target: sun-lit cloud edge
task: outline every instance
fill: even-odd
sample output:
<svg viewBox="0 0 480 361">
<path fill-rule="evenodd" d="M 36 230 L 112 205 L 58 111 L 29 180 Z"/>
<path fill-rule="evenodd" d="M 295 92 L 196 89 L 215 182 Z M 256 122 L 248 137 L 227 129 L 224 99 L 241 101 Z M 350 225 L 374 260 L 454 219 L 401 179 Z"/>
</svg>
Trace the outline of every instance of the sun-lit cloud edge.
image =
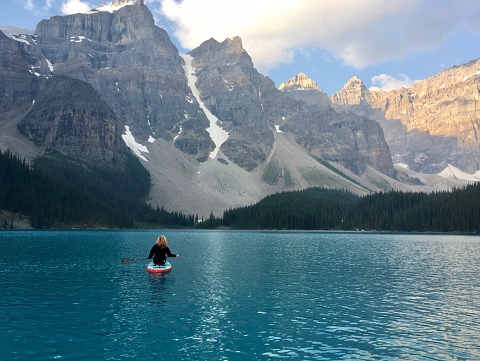
<svg viewBox="0 0 480 361">
<path fill-rule="evenodd" d="M 154 13 L 158 24 L 167 29 L 184 49 L 193 49 L 209 38 L 213 38 L 219 41 L 236 36 L 241 36 L 245 48 L 250 55 L 258 69 L 265 72 L 282 64 L 291 64 L 302 49 L 311 48 L 325 49 L 342 63 L 360 69 L 392 60 L 398 60 L 413 53 L 433 50 L 441 46 L 442 42 L 453 33 L 465 27 L 480 31 L 477 19 L 480 14 L 479 0 L 467 0 L 460 2 L 433 0 L 405 0 L 392 6 L 391 0 L 371 0 L 367 2 L 361 2 L 354 0 L 326 0 L 322 1 L 300 0 L 244 0 L 240 2 L 236 0 L 146 0 L 147 4 L 154 5 Z"/>
<path fill-rule="evenodd" d="M 390 75 L 385 74 L 381 74 L 372 77 L 371 79 L 372 87 L 369 88 L 369 90 L 374 91 L 379 90 L 388 91 L 402 88 L 408 88 L 419 80 L 414 80 L 410 79 L 407 75 L 403 74 L 399 74 L 397 78 Z"/>
<path fill-rule="evenodd" d="M 63 1 L 61 8 L 60 7 L 61 12 L 65 15 L 69 15 L 79 13 L 86 13 L 94 7 L 93 5 L 85 1 L 79 0 L 68 0 L 64 2 Z"/>
</svg>

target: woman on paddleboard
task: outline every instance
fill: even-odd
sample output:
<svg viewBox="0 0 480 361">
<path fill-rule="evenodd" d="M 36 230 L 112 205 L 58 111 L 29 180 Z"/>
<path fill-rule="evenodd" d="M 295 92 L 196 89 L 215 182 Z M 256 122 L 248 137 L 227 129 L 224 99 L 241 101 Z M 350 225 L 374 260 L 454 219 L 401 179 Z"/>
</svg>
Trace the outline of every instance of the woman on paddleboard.
<svg viewBox="0 0 480 361">
<path fill-rule="evenodd" d="M 165 264 L 167 255 L 169 257 L 179 257 L 179 255 L 171 252 L 168 246 L 167 240 L 165 236 L 162 235 L 157 238 L 156 243 L 151 249 L 148 258 L 149 259 L 153 258 L 153 263 L 158 266 Z"/>
</svg>

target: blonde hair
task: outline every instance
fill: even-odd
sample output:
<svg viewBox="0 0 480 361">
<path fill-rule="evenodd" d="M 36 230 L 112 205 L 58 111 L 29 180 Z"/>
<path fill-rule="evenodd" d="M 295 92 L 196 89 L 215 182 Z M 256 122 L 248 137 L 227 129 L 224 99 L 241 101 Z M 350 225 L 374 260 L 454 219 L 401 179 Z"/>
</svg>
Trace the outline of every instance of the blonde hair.
<svg viewBox="0 0 480 361">
<path fill-rule="evenodd" d="M 156 243 L 160 248 L 167 248 L 168 246 L 167 240 L 165 236 L 162 235 L 157 238 Z"/>
</svg>

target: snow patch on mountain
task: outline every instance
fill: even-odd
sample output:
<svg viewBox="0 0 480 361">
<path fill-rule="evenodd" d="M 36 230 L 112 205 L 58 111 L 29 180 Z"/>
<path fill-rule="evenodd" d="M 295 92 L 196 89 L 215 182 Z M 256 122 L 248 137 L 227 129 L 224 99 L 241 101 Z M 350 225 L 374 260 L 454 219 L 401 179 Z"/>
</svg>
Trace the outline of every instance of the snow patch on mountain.
<svg viewBox="0 0 480 361">
<path fill-rule="evenodd" d="M 179 130 L 177 135 L 175 136 L 173 141 L 175 142 L 176 140 L 181 134 L 183 130 L 182 126 L 179 126 Z"/>
<path fill-rule="evenodd" d="M 210 153 L 209 158 L 214 159 L 217 155 L 221 146 L 228 138 L 228 133 L 222 127 L 217 124 L 221 122 L 217 117 L 211 113 L 201 100 L 198 88 L 196 86 L 196 79 L 195 70 L 192 64 L 193 57 L 187 54 L 179 54 L 184 59 L 185 63 L 184 70 L 187 78 L 188 84 L 192 92 L 192 94 L 196 99 L 200 107 L 204 112 L 208 119 L 210 123 L 210 127 L 206 129 L 215 145 L 215 149 Z"/>
<path fill-rule="evenodd" d="M 82 41 L 86 39 L 87 38 L 84 36 L 71 36 L 70 38 L 70 42 L 74 42 L 79 43 L 84 42 Z M 88 39 L 87 40 L 91 41 L 92 40 Z"/>
<path fill-rule="evenodd" d="M 30 68 L 29 71 L 30 73 L 38 77 L 39 77 L 42 75 L 38 72 L 33 70 L 36 69 L 32 66 L 31 70 Z"/>
<path fill-rule="evenodd" d="M 128 126 L 125 125 L 125 134 L 122 134 L 122 138 L 128 147 L 140 158 L 147 162 L 149 161 L 141 154 L 142 152 L 147 153 L 149 153 L 147 147 L 141 144 L 137 143 L 135 139 Z"/>
<path fill-rule="evenodd" d="M 30 43 L 27 39 L 27 36 L 22 34 L 23 35 L 13 35 L 12 34 L 11 39 L 15 40 L 19 42 L 22 42 L 28 45 L 30 45 Z"/>
<path fill-rule="evenodd" d="M 442 172 L 438 173 L 438 175 L 446 179 L 454 179 L 470 181 L 480 181 L 480 171 L 477 171 L 474 175 L 466 173 L 455 167 L 449 164 L 448 165 Z"/>
<path fill-rule="evenodd" d="M 50 72 L 53 72 L 54 71 L 54 67 L 52 63 L 46 58 L 45 59 L 47 63 L 48 69 L 49 67 Z"/>
</svg>

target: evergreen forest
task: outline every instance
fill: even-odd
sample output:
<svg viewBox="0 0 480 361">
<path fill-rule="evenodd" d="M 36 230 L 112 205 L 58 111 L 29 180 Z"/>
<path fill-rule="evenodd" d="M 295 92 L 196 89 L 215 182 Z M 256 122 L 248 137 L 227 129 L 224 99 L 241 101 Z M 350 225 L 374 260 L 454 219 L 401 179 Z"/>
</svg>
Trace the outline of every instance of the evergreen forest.
<svg viewBox="0 0 480 361">
<path fill-rule="evenodd" d="M 300 191 L 285 192 L 266 197 L 256 204 L 225 211 L 222 218 L 218 219 L 212 216 L 201 226 L 207 228 L 222 227 L 236 229 L 342 230 L 362 230 L 408 232 L 459 232 L 480 233 L 480 183 L 475 183 L 462 188 L 435 193 L 387 191 L 360 197 L 346 191 L 312 188 Z"/>
<path fill-rule="evenodd" d="M 150 189 L 150 174 L 132 154 L 126 170 L 111 170 L 93 169 L 74 162 L 60 154 L 49 154 L 39 157 L 31 164 L 7 151 L 0 153 L 0 209 L 28 217 L 33 228 L 137 228 L 182 227 L 210 229 L 268 229 L 303 230 L 358 230 L 416 232 L 459 232 L 480 233 L 480 183 L 474 183 L 462 188 L 434 193 L 392 191 L 375 193 L 365 196 L 357 196 L 347 191 L 316 188 L 279 193 L 266 197 L 257 203 L 248 206 L 225 210 L 222 216 L 217 219 L 212 213 L 206 221 L 199 222 L 197 216 L 168 211 L 146 205 L 145 201 Z M 0 228 L 13 228 L 5 219 Z"/>
<path fill-rule="evenodd" d="M 126 228 L 169 226 L 189 227 L 196 223 L 195 217 L 175 212 L 168 212 L 161 208 L 152 208 L 144 203 L 150 189 L 150 174 L 133 155 L 128 155 L 127 170 L 116 170 L 92 169 L 77 163 L 58 153 L 43 155 L 30 164 L 8 151 L 0 152 L 0 209 L 23 215 L 29 218 L 32 226 L 37 229 L 48 228 Z M 5 219 L 0 228 L 11 228 Z"/>
</svg>

